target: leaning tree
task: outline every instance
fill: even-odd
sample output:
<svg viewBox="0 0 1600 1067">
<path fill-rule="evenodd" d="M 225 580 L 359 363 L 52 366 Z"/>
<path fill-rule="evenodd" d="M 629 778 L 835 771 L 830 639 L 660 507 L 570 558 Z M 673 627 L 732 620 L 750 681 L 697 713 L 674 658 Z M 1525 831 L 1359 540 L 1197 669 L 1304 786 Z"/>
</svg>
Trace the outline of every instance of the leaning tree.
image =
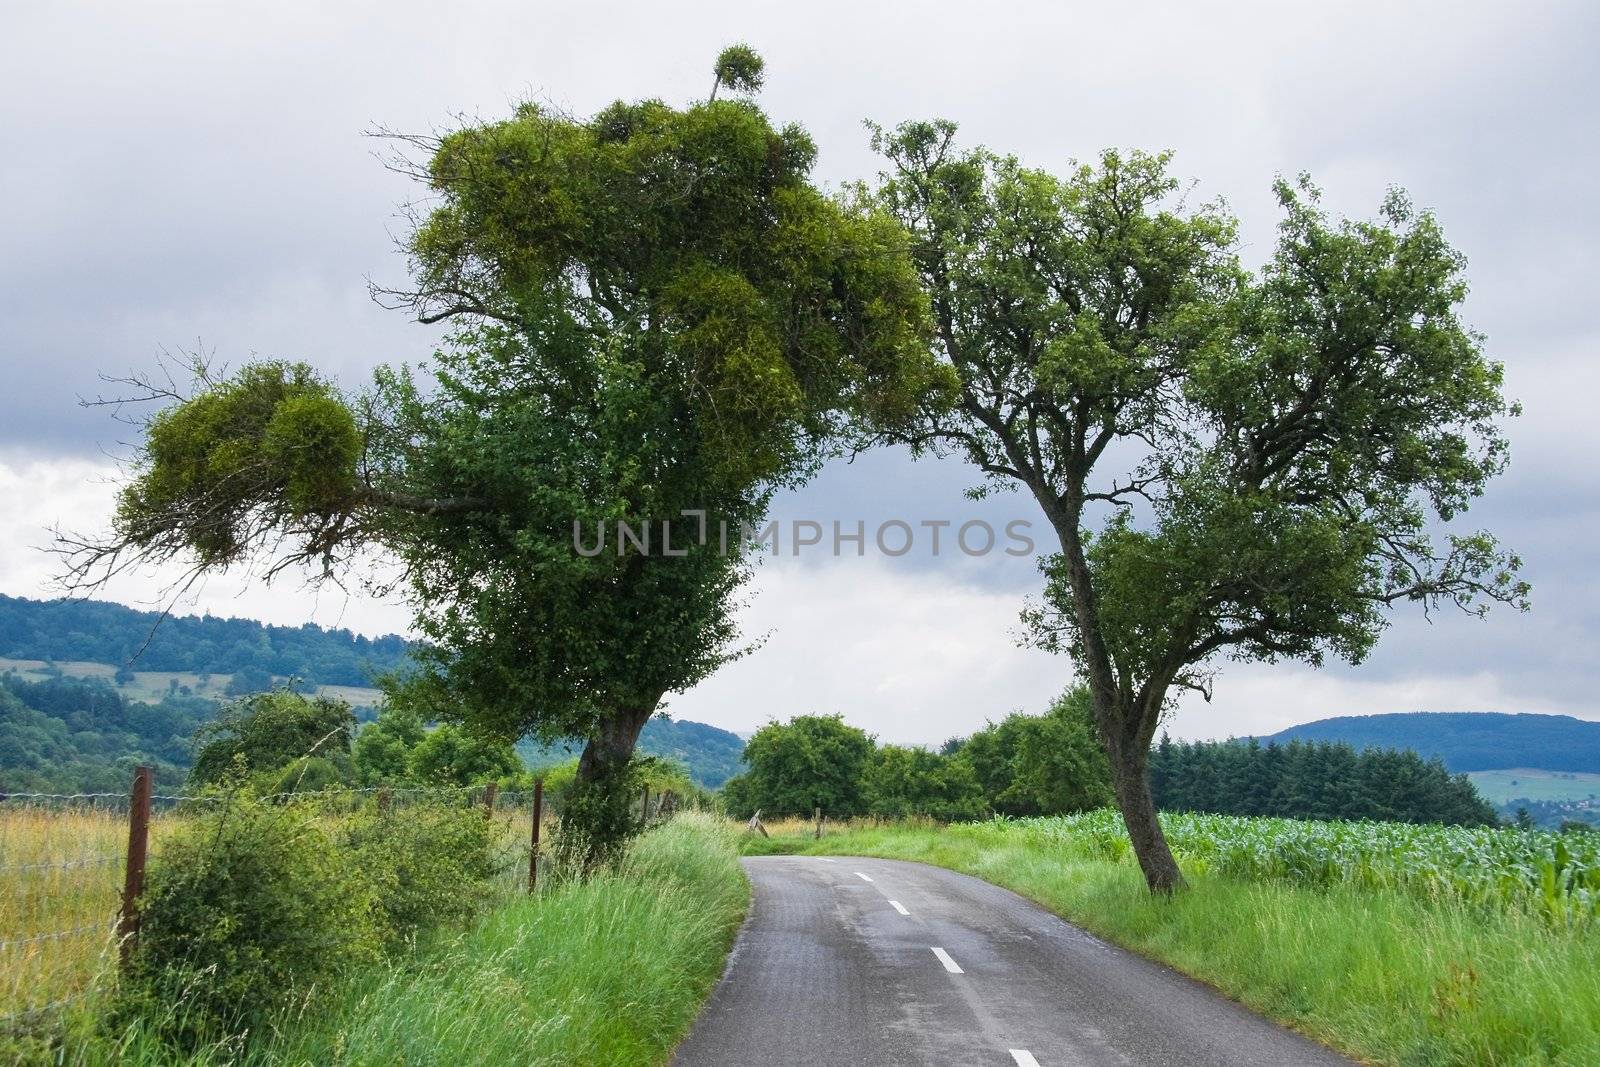
<svg viewBox="0 0 1600 1067">
<path fill-rule="evenodd" d="M 1069 653 L 1091 690 L 1095 721 L 1111 762 L 1115 796 L 1150 889 L 1167 892 L 1183 884 L 1153 808 L 1146 769 L 1152 737 L 1174 694 L 1190 687 L 1209 695 L 1208 665 L 1221 655 L 1243 660 L 1361 661 L 1385 626 L 1384 608 L 1405 600 L 1481 613 L 1493 601 L 1527 607 L 1517 561 L 1485 533 L 1453 534 L 1446 527 L 1506 464 L 1500 365 L 1484 358 L 1481 338 L 1460 323 L 1463 258 L 1446 243 L 1435 219 L 1392 192 L 1374 222 L 1330 220 L 1308 179 L 1276 185 L 1284 216 L 1270 261 L 1253 273 L 1238 261 L 1235 222 L 1220 205 L 1187 206 L 1162 156 L 1109 153 L 1060 177 L 985 151 L 957 149 L 953 123 L 918 121 L 873 136 L 891 166 L 865 198 L 896 215 L 912 234 L 918 267 L 931 297 L 936 357 L 960 379 L 954 407 L 927 406 L 914 432 L 895 435 L 915 448 L 956 451 L 983 471 L 982 490 L 1025 485 L 1056 533 L 1060 551 L 1045 560 L 1046 591 L 1026 615 L 1034 641 Z"/>
<path fill-rule="evenodd" d="M 615 104 L 584 120 L 528 103 L 504 121 L 470 125 L 437 138 L 405 139 L 435 203 L 409 239 L 413 286 L 380 294 L 426 323 L 449 323 L 449 340 L 424 371 L 385 367 L 361 395 L 346 395 L 302 364 L 257 362 L 226 378 L 201 377 L 193 391 L 150 390 L 166 402 L 149 420 L 107 538 L 64 543 L 80 587 L 131 563 L 186 561 L 194 574 L 256 564 L 270 574 L 302 564 L 324 578 L 347 573 L 353 553 L 377 545 L 399 562 L 425 645 L 407 697 L 491 735 L 585 741 L 568 821 L 581 823 L 598 858 L 627 832 L 625 781 L 638 733 L 668 693 L 692 686 L 741 649 L 733 614 L 746 569 L 738 531 L 763 517 L 773 491 L 806 478 L 844 430 L 900 424 L 949 378 L 926 350 L 926 304 L 899 225 L 883 211 L 827 197 L 809 179 L 815 147 L 800 127 L 775 128 L 748 96 L 761 82 L 760 58 L 737 47 L 718 58 L 715 87 L 732 93 L 680 109 L 656 100 Z M 612 531 L 603 551 L 592 551 L 598 530 Z"/>
</svg>

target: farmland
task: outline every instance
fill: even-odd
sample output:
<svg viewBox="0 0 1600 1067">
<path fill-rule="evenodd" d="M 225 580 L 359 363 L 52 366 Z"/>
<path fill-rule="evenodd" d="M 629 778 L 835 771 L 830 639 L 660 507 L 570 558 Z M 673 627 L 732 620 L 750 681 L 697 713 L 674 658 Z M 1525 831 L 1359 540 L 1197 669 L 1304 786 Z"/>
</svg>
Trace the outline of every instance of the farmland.
<svg viewBox="0 0 1600 1067">
<path fill-rule="evenodd" d="M 128 700 L 148 703 L 159 702 L 175 687 L 185 688 L 194 695 L 218 700 L 225 699 L 232 674 L 203 674 L 181 671 L 133 671 L 133 680 L 117 689 Z M 117 670 L 113 664 L 87 661 L 62 661 L 51 663 L 41 660 L 0 658 L 0 674 L 12 670 L 28 681 L 42 681 L 59 672 L 61 676 L 76 678 L 96 678 L 112 684 Z M 358 708 L 376 706 L 383 696 L 376 688 L 343 685 L 322 685 L 314 687 L 314 694 L 343 700 Z"/>
<path fill-rule="evenodd" d="M 1548 802 L 1584 801 L 1600 798 L 1600 774 L 1579 772 L 1555 771 L 1527 768 L 1468 772 L 1468 777 L 1490 803 L 1502 805 L 1518 799 Z"/>
</svg>

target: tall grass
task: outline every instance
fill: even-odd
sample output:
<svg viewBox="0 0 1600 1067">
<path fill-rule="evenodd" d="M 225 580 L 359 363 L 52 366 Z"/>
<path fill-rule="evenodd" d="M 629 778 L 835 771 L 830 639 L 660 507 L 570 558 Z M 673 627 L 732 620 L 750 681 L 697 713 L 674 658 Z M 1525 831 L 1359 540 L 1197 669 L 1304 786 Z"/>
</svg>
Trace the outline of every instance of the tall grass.
<svg viewBox="0 0 1600 1067">
<path fill-rule="evenodd" d="M 1190 889 L 1168 900 L 1149 896 L 1130 854 L 1060 832 L 1030 834 L 1026 822 L 928 828 L 856 828 L 813 840 L 808 836 L 743 840 L 744 850 L 870 855 L 923 861 L 960 870 L 1014 890 L 1098 934 L 1207 982 L 1247 1005 L 1361 1059 L 1384 1064 L 1600 1064 L 1600 932 L 1594 923 L 1558 924 L 1536 909 L 1506 908 L 1449 895 L 1428 896 L 1398 888 L 1337 882 L 1312 886 L 1275 877 L 1250 877 L 1191 862 Z"/>
<path fill-rule="evenodd" d="M 717 977 L 748 901 L 748 888 L 737 860 L 737 839 L 731 825 L 706 815 L 684 814 L 639 838 L 617 870 L 581 880 L 552 870 L 540 894 L 504 903 L 461 934 L 435 940 L 409 958 L 372 967 L 335 990 L 313 991 L 301 1009 L 281 1018 L 270 1034 L 255 1034 L 246 1042 L 206 1050 L 184 1062 L 197 1065 L 237 1062 L 280 1065 L 497 1064 L 640 1065 L 662 1063 L 686 1031 Z M 137 1024 L 121 1034 L 90 1040 L 69 1062 L 155 1064 L 173 1063 L 170 1053 Z"/>
<path fill-rule="evenodd" d="M 120 904 L 127 833 L 127 814 L 115 806 L 84 802 L 64 803 L 9 799 L 0 806 L 0 1022 L 23 1020 L 81 996 L 104 974 L 115 953 L 113 926 Z M 155 820 L 153 834 L 164 832 L 165 820 Z"/>
</svg>

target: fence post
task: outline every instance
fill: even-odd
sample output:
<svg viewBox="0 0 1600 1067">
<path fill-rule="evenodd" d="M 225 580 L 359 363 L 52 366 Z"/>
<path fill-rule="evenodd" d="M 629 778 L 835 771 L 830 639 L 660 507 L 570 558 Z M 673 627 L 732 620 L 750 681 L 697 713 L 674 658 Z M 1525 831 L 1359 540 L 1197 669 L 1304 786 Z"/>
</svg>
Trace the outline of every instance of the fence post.
<svg viewBox="0 0 1600 1067">
<path fill-rule="evenodd" d="M 542 801 L 543 779 L 538 777 L 534 784 L 533 810 L 531 836 L 531 844 L 528 883 L 528 893 L 535 893 L 537 878 L 537 864 L 539 851 L 542 814 Z"/>
<path fill-rule="evenodd" d="M 378 810 L 380 814 L 388 814 L 391 804 L 391 790 L 387 787 L 383 787 L 378 790 L 376 798 Z"/>
<path fill-rule="evenodd" d="M 648 820 L 648 810 L 649 786 L 646 784 L 643 788 L 641 803 L 641 824 L 647 824 Z"/>
<path fill-rule="evenodd" d="M 125 882 L 118 931 L 120 946 L 120 960 L 124 970 L 128 966 L 139 928 L 138 898 L 144 889 L 153 780 L 152 767 L 140 765 L 136 768 L 130 795 L 129 832 L 125 868 Z"/>
<path fill-rule="evenodd" d="M 492 816 L 494 811 L 498 788 L 497 782 L 492 781 L 487 784 L 485 791 L 484 802 L 487 816 Z"/>
<path fill-rule="evenodd" d="M 815 833 L 815 839 L 821 840 L 822 834 L 822 812 L 820 806 L 814 808 L 814 812 L 816 826 Z"/>
</svg>

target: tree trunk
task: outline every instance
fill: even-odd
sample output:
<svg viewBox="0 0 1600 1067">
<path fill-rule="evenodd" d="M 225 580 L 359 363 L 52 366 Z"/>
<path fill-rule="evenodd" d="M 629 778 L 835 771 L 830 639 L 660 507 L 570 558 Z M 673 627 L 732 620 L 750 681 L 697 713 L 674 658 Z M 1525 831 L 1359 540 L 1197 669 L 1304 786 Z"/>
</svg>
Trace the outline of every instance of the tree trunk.
<svg viewBox="0 0 1600 1067">
<path fill-rule="evenodd" d="M 592 784 L 608 778 L 627 765 L 631 759 L 644 725 L 654 713 L 655 705 L 646 710 L 620 710 L 605 720 L 587 740 L 579 761 L 576 780 L 585 784 Z"/>
<path fill-rule="evenodd" d="M 1125 750 L 1114 744 L 1107 746 L 1116 797 L 1134 851 L 1151 893 L 1170 894 L 1186 884 L 1161 828 L 1154 805 L 1147 774 L 1148 752 L 1141 748 Z"/>
<path fill-rule="evenodd" d="M 659 704 L 657 700 L 617 710 L 603 720 L 588 739 L 579 761 L 575 782 L 565 802 L 558 851 L 589 869 L 619 859 L 627 840 L 640 830 L 632 807 L 637 783 L 630 764 L 640 732 Z"/>
</svg>

